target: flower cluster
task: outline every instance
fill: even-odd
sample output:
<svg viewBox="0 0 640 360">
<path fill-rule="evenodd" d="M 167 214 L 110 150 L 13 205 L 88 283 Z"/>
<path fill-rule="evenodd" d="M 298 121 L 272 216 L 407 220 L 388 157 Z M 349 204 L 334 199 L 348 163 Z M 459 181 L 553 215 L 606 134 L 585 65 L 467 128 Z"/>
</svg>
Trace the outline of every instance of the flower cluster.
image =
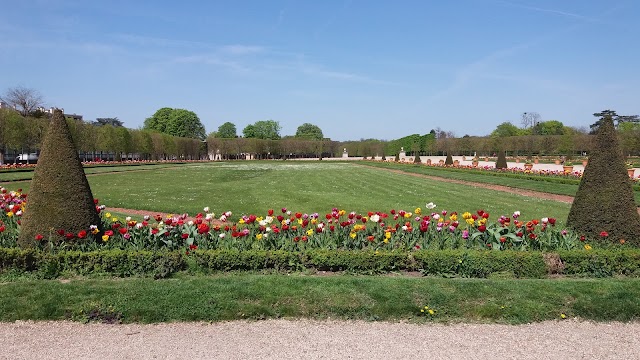
<svg viewBox="0 0 640 360">
<path fill-rule="evenodd" d="M 520 212 L 494 217 L 484 210 L 460 213 L 446 210 L 436 211 L 436 205 L 431 203 L 409 210 L 395 209 L 362 213 L 335 208 L 325 214 L 296 212 L 285 208 L 268 210 L 262 215 L 252 214 L 236 216 L 230 210 L 216 216 L 208 207 L 193 217 L 187 214 L 173 215 L 148 215 L 139 220 L 129 218 L 121 219 L 107 212 L 105 207 L 95 200 L 96 211 L 100 214 L 102 223 L 76 232 L 65 229 L 53 229 L 49 233 L 36 235 L 37 245 L 54 249 L 94 250 L 103 248 L 112 249 L 158 250 L 163 249 L 191 251 L 197 249 L 225 249 L 246 250 L 253 249 L 299 251 L 312 248 L 352 250 L 401 250 L 405 251 L 450 249 L 525 250 L 592 249 L 584 244 L 585 238 L 567 229 L 557 227 L 555 218 L 544 218 L 521 221 Z M 14 247 L 27 198 L 21 191 L 10 192 L 0 187 L 0 246 Z"/>
</svg>

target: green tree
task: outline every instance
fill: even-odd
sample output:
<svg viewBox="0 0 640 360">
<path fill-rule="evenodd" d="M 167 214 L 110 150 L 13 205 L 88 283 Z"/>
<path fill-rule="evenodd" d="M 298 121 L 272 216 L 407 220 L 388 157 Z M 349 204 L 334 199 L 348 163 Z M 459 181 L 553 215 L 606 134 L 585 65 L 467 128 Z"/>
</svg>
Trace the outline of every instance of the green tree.
<svg viewBox="0 0 640 360">
<path fill-rule="evenodd" d="M 197 115 L 191 111 L 183 109 L 174 109 L 171 115 L 170 120 L 165 133 L 170 135 L 179 137 L 196 138 L 204 141 L 206 137 L 206 133 L 205 129 Z"/>
<path fill-rule="evenodd" d="M 243 131 L 244 137 L 247 138 L 254 138 L 266 140 L 278 140 L 281 138 L 280 133 L 281 128 L 278 122 L 273 120 L 267 120 L 265 121 L 258 121 L 252 125 L 248 125 Z"/>
<path fill-rule="evenodd" d="M 97 118 L 95 122 L 92 122 L 92 124 L 97 126 L 110 125 L 116 127 L 123 127 L 123 122 L 116 117 L 112 117 L 114 118 Z"/>
<path fill-rule="evenodd" d="M 537 123 L 533 128 L 533 134 L 540 135 L 563 135 L 565 132 L 565 127 L 563 123 L 559 121 L 555 120 L 548 120 L 550 121 L 545 121 Z"/>
<path fill-rule="evenodd" d="M 183 137 L 196 138 L 202 140 L 206 139 L 206 133 L 205 129 L 197 115 L 191 111 L 183 109 L 175 109 L 166 107 L 160 109 L 150 117 L 145 120 L 143 128 L 147 130 L 151 130 L 174 136 Z"/>
<path fill-rule="evenodd" d="M 590 156 L 568 216 L 567 225 L 593 240 L 611 241 L 615 243 L 622 239 L 636 246 L 640 244 L 640 219 L 634 199 L 632 183 L 628 176 L 623 155 L 615 131 L 613 120 L 615 112 L 607 110 L 593 115 L 600 116 L 598 129 L 593 150 Z"/>
<path fill-rule="evenodd" d="M 499 124 L 496 128 L 491 134 L 492 137 L 503 137 L 516 136 L 521 135 L 521 129 L 509 122 L 504 122 L 500 124 Z"/>
<path fill-rule="evenodd" d="M 18 240 L 20 247 L 33 247 L 39 234 L 46 240 L 57 242 L 87 241 L 76 237 L 80 231 L 89 231 L 91 225 L 101 227 L 101 222 L 96 211 L 92 193 L 62 112 L 55 110 L 43 142 L 38 164 L 34 172 L 30 188 L 29 197 Z M 56 235 L 59 229 L 65 234 L 73 234 L 72 238 Z"/>
<path fill-rule="evenodd" d="M 594 123 L 590 125 L 590 130 L 591 128 L 590 134 L 595 134 L 600 126 L 603 122 L 603 118 L 606 116 L 610 116 L 614 123 L 615 127 L 617 127 L 622 123 L 627 122 L 636 123 L 640 122 L 640 117 L 637 115 L 618 115 L 615 111 L 611 110 L 604 110 L 600 113 L 596 113 L 593 115 L 600 118 Z"/>
<path fill-rule="evenodd" d="M 298 127 L 295 136 L 297 138 L 301 138 L 315 140 L 321 140 L 324 138 L 322 130 L 316 125 L 308 123 L 304 123 Z"/>
<path fill-rule="evenodd" d="M 225 122 L 225 123 L 219 126 L 217 132 L 216 137 L 223 138 L 237 138 L 237 130 L 235 124 L 234 124 L 230 122 Z"/>
<path fill-rule="evenodd" d="M 248 124 L 243 130 L 243 136 L 246 138 L 256 138 L 255 126 L 252 124 Z"/>
</svg>

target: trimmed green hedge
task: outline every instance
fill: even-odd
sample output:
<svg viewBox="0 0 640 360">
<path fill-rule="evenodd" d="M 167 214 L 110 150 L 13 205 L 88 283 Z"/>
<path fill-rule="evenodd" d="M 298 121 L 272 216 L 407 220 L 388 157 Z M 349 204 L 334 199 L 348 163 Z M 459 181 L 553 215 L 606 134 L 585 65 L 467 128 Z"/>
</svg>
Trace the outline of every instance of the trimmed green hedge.
<svg viewBox="0 0 640 360">
<path fill-rule="evenodd" d="M 188 254 L 176 252 L 128 251 L 118 250 L 87 252 L 70 251 L 53 254 L 31 249 L 27 250 L 0 248 L 0 273 L 24 273 L 43 278 L 57 278 L 63 276 L 107 275 L 120 277 L 149 276 L 164 278 L 178 272 L 186 271 L 206 273 L 232 271 L 258 271 L 262 270 L 295 271 L 310 269 L 321 271 L 345 271 L 361 273 L 387 273 L 393 271 L 419 271 L 429 276 L 484 278 L 498 276 L 522 278 L 542 278 L 552 273 L 573 276 L 598 277 L 625 276 L 640 277 L 640 249 L 618 250 L 564 251 L 553 254 L 546 254 L 539 252 L 443 250 L 439 251 L 388 252 L 315 250 L 304 252 L 268 251 L 226 251 L 220 250 L 194 251 Z"/>
</svg>

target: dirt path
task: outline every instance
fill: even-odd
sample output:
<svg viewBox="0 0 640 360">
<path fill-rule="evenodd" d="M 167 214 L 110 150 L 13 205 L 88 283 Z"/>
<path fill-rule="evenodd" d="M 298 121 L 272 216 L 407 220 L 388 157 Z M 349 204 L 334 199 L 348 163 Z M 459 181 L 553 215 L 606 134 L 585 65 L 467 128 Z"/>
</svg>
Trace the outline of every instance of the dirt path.
<svg viewBox="0 0 640 360">
<path fill-rule="evenodd" d="M 168 323 L 149 325 L 128 324 L 122 325 L 83 324 L 67 322 L 30 322 L 0 323 L 0 359 L 640 359 L 640 338 L 634 335 L 640 333 L 640 323 L 595 323 L 570 320 L 564 321 L 553 321 L 515 326 L 494 324 L 455 324 L 451 325 L 350 321 L 268 320 L 257 322 L 238 321 L 215 323 Z"/>
</svg>

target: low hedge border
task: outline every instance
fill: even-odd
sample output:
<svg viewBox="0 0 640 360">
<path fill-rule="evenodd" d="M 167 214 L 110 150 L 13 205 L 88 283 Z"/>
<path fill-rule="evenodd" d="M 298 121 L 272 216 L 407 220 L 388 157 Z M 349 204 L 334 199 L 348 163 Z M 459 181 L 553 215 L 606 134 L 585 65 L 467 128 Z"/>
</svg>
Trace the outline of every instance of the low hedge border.
<svg viewBox="0 0 640 360">
<path fill-rule="evenodd" d="M 474 251 L 456 250 L 401 252 L 344 251 L 318 250 L 304 252 L 268 251 L 225 251 L 219 250 L 193 251 L 188 254 L 177 252 L 130 251 L 117 250 L 88 252 L 69 251 L 54 254 L 31 249 L 0 248 L 0 273 L 31 274 L 37 277 L 50 279 L 65 276 L 109 275 L 118 277 L 149 276 L 165 278 L 179 272 L 212 273 L 216 272 L 273 270 L 280 271 L 298 271 L 309 269 L 320 271 L 343 271 L 359 273 L 387 273 L 395 271 L 418 271 L 427 276 L 483 278 L 502 276 L 521 278 L 543 278 L 553 274 L 586 277 L 602 277 L 623 276 L 640 277 L 640 249 L 618 250 L 562 251 L 555 253 L 502 251 Z"/>
</svg>

